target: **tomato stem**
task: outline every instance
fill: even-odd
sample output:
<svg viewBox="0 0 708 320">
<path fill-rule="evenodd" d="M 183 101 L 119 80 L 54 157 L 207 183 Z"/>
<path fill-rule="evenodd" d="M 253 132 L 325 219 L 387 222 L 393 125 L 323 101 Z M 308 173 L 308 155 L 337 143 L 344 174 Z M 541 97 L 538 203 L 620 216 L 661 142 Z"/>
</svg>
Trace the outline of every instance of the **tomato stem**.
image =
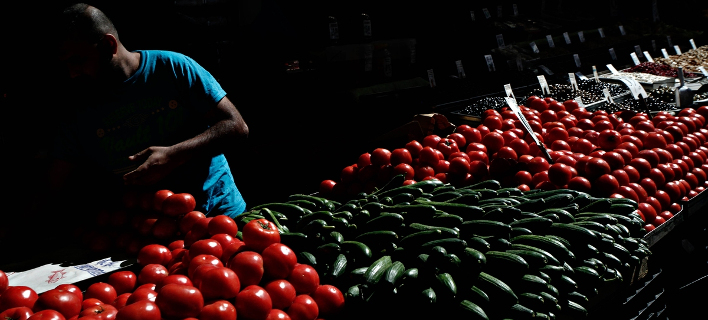
<svg viewBox="0 0 708 320">
<path fill-rule="evenodd" d="M 261 209 L 266 212 L 272 219 L 273 223 L 275 224 L 278 229 L 279 232 L 282 233 L 282 226 L 277 219 L 270 209 L 266 208 Z"/>
</svg>

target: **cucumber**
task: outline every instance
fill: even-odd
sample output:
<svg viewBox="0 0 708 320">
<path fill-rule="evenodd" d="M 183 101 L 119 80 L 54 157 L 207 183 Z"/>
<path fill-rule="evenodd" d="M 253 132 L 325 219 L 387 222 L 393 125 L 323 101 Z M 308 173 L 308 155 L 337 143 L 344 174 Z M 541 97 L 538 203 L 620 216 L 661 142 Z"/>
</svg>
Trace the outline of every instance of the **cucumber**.
<svg viewBox="0 0 708 320">
<path fill-rule="evenodd" d="M 497 251 L 489 251 L 484 254 L 486 258 L 486 269 L 496 273 L 496 272 L 512 275 L 518 275 L 520 276 L 528 272 L 529 268 L 529 264 L 520 256 L 514 253 Z"/>
<path fill-rule="evenodd" d="M 633 206 L 634 209 L 636 210 L 638 207 L 638 203 L 635 201 L 631 199 L 627 198 L 612 198 L 611 201 L 612 205 L 621 204 L 627 204 Z"/>
<path fill-rule="evenodd" d="M 313 267 L 317 266 L 317 262 L 316 257 L 312 254 L 306 251 L 301 251 L 301 252 L 297 254 L 297 262 L 303 264 L 309 265 Z"/>
<path fill-rule="evenodd" d="M 547 289 L 548 282 L 536 275 L 530 274 L 523 275 L 518 283 L 519 287 L 523 287 L 525 291 L 530 292 L 541 292 Z"/>
<path fill-rule="evenodd" d="M 412 193 L 401 193 L 391 197 L 391 198 L 393 205 L 399 204 L 405 202 L 413 202 L 415 198 Z"/>
<path fill-rule="evenodd" d="M 250 210 L 254 210 L 263 208 L 267 208 L 281 213 L 287 216 L 289 220 L 297 221 L 300 218 L 306 215 L 306 211 L 301 207 L 293 204 L 287 203 L 266 203 L 254 207 Z"/>
<path fill-rule="evenodd" d="M 547 190 L 545 191 L 541 190 L 537 191 L 531 190 L 524 193 L 524 196 L 529 199 L 546 198 L 551 197 L 557 195 L 570 194 L 574 196 L 578 195 L 580 192 L 570 189 L 557 189 L 555 190 Z"/>
<path fill-rule="evenodd" d="M 557 215 L 559 218 L 559 222 L 564 223 L 569 223 L 574 222 L 576 221 L 573 215 L 568 211 L 564 209 L 547 209 L 540 211 L 538 214 L 541 216 L 552 213 L 553 214 Z"/>
<path fill-rule="evenodd" d="M 542 267 L 548 264 L 548 259 L 542 254 L 538 252 L 529 250 L 521 250 L 511 249 L 505 252 L 515 254 L 524 259 L 528 263 L 529 269 L 537 269 Z"/>
<path fill-rule="evenodd" d="M 531 309 L 527 307 L 517 303 L 509 308 L 505 313 L 509 318 L 514 319 L 529 319 L 536 318 L 536 312 L 535 312 Z"/>
<path fill-rule="evenodd" d="M 455 238 L 459 237 L 459 231 L 453 228 L 449 228 L 437 226 L 427 225 L 419 223 L 412 223 L 407 226 L 407 229 L 410 229 L 414 233 L 421 231 L 434 230 L 440 230 L 441 232 L 449 237 L 455 237 Z"/>
<path fill-rule="evenodd" d="M 583 212 L 575 216 L 576 221 L 592 221 L 597 222 L 603 224 L 617 224 L 617 219 L 608 214 L 603 213 L 589 212 Z"/>
<path fill-rule="evenodd" d="M 490 244 L 490 249 L 493 250 L 500 251 L 504 251 L 510 248 L 511 244 L 508 240 L 507 241 L 508 236 L 504 237 L 489 237 L 486 239 Z"/>
<path fill-rule="evenodd" d="M 306 208 L 312 211 L 317 211 L 324 207 L 322 207 L 312 201 L 301 199 L 297 200 L 293 200 L 286 202 L 286 203 L 295 205 L 304 208 Z"/>
<path fill-rule="evenodd" d="M 401 246 L 405 246 L 416 247 L 430 241 L 443 239 L 447 236 L 443 235 L 442 230 L 433 229 L 429 230 L 425 230 L 416 232 L 406 236 L 402 238 L 399 242 Z"/>
<path fill-rule="evenodd" d="M 577 303 L 573 301 L 569 300 L 565 300 L 566 302 L 562 307 L 563 311 L 572 318 L 575 319 L 581 318 L 585 318 L 589 315 L 587 311 L 584 307 Z"/>
<path fill-rule="evenodd" d="M 298 201 L 302 200 L 311 202 L 316 204 L 320 211 L 321 210 L 328 208 L 327 207 L 328 200 L 324 198 L 310 195 L 300 194 L 292 194 L 288 196 L 288 200 L 291 201 Z M 312 210 L 314 209 L 309 209 Z"/>
<path fill-rule="evenodd" d="M 462 253 L 459 256 L 462 262 L 465 269 L 470 270 L 481 270 L 486 264 L 486 256 L 481 252 L 469 247 L 464 249 Z"/>
<path fill-rule="evenodd" d="M 399 227 L 404 222 L 404 218 L 402 215 L 395 213 L 383 212 L 378 216 L 369 220 L 362 225 L 364 231 L 394 230 L 394 229 Z"/>
<path fill-rule="evenodd" d="M 600 198 L 583 207 L 580 208 L 580 212 L 607 212 L 609 209 L 611 205 L 611 200 L 608 198 Z"/>
<path fill-rule="evenodd" d="M 526 306 L 533 310 L 546 310 L 545 299 L 541 296 L 530 292 L 526 292 L 518 295 L 519 299 L 519 304 Z"/>
<path fill-rule="evenodd" d="M 372 286 L 378 284 L 384 276 L 385 272 L 393 263 L 390 256 L 386 255 L 380 258 L 372 263 L 366 271 L 364 275 L 364 280 L 367 285 Z"/>
<path fill-rule="evenodd" d="M 565 298 L 579 304 L 579 305 L 583 306 L 587 306 L 587 305 L 589 301 L 588 297 L 576 291 L 574 291 L 565 294 Z"/>
<path fill-rule="evenodd" d="M 330 261 L 329 258 L 334 257 L 342 252 L 341 247 L 336 243 L 326 243 L 328 244 L 324 244 L 317 247 L 315 252 L 317 257 L 325 259 L 326 261 Z"/>
<path fill-rule="evenodd" d="M 574 224 L 569 224 L 557 223 L 548 227 L 546 231 L 547 234 L 554 235 L 565 239 L 571 243 L 585 243 L 593 245 L 597 244 L 599 240 L 596 234 L 590 230 L 582 226 Z"/>
<path fill-rule="evenodd" d="M 434 216 L 429 220 L 432 225 L 449 228 L 456 228 L 460 227 L 463 222 L 463 218 L 457 215 L 444 213 L 442 214 L 438 214 Z"/>
<path fill-rule="evenodd" d="M 450 300 L 454 299 L 457 295 L 457 286 L 452 276 L 448 273 L 440 273 L 436 275 L 436 280 L 437 280 L 434 284 L 433 288 L 435 289 L 437 295 L 442 298 L 446 300 Z"/>
<path fill-rule="evenodd" d="M 521 235 L 526 235 L 533 234 L 533 233 L 530 229 L 519 227 L 512 227 L 512 229 L 510 235 L 512 237 L 518 236 Z"/>
<path fill-rule="evenodd" d="M 410 205 L 397 205 L 389 206 L 385 207 L 386 211 L 389 212 L 398 213 L 402 215 L 406 221 L 410 223 L 415 222 L 425 221 L 433 216 L 437 213 L 435 207 L 431 205 L 421 204 L 412 204 Z"/>
<path fill-rule="evenodd" d="M 333 231 L 323 237 L 326 240 L 324 241 L 335 243 L 339 245 L 344 241 L 344 237 L 343 236 L 340 232 L 336 231 Z M 281 241 L 282 243 L 282 238 Z"/>
<path fill-rule="evenodd" d="M 388 230 L 380 230 L 378 231 L 372 231 L 360 234 L 353 240 L 357 241 L 362 242 L 370 246 L 375 243 L 386 242 L 397 242 L 398 236 L 396 232 Z"/>
<path fill-rule="evenodd" d="M 490 301 L 488 295 L 482 290 L 475 286 L 473 286 L 467 290 L 465 290 L 465 295 L 468 300 L 482 307 L 484 307 L 488 306 Z"/>
<path fill-rule="evenodd" d="M 592 287 L 597 287 L 597 285 L 601 283 L 601 277 L 599 273 L 595 269 L 585 266 L 579 266 L 574 268 L 575 276 L 574 280 L 579 283 L 579 286 L 584 286 L 588 285 Z"/>
<path fill-rule="evenodd" d="M 546 208 L 544 198 L 539 198 L 537 199 L 533 199 L 522 202 L 516 205 L 514 205 L 514 207 L 522 211 L 530 211 L 532 212 L 537 211 L 541 211 L 538 209 L 542 208 Z"/>
<path fill-rule="evenodd" d="M 481 307 L 474 303 L 468 300 L 462 300 L 459 304 L 459 313 L 464 319 L 477 320 L 488 320 L 488 316 Z"/>
<path fill-rule="evenodd" d="M 344 254 L 339 254 L 333 263 L 329 273 L 328 279 L 330 283 L 336 283 L 345 272 L 347 268 L 348 263 L 347 258 Z"/>
<path fill-rule="evenodd" d="M 501 189 L 501 185 L 499 181 L 489 179 L 491 180 L 486 180 L 464 187 L 460 189 L 474 189 L 472 190 L 480 189 L 484 189 L 497 190 Z"/>
<path fill-rule="evenodd" d="M 348 257 L 351 261 L 352 259 L 355 264 L 363 263 L 367 263 L 371 260 L 372 256 L 372 252 L 369 246 L 361 242 L 357 241 L 343 241 L 340 246 L 344 252 Z"/>
<path fill-rule="evenodd" d="M 528 218 L 517 220 L 509 224 L 512 228 L 517 227 L 525 228 L 537 233 L 544 233 L 545 230 L 553 224 L 553 220 L 542 217 L 537 218 Z"/>
<path fill-rule="evenodd" d="M 423 204 L 435 206 L 436 210 L 440 210 L 450 214 L 458 215 L 459 216 L 466 220 L 477 219 L 481 218 L 485 212 L 481 207 L 473 205 L 469 205 L 461 203 L 451 202 L 443 202 L 429 201 L 431 202 L 422 203 Z"/>
<path fill-rule="evenodd" d="M 570 204 L 571 204 L 574 199 L 574 196 L 570 194 L 557 194 L 544 198 L 545 202 L 545 203 L 544 207 L 549 208 L 558 208 L 566 206 Z"/>
<path fill-rule="evenodd" d="M 464 221 L 460 227 L 461 233 L 466 234 L 471 234 L 483 236 L 493 236 L 501 234 L 510 234 L 512 226 L 498 221 L 490 220 L 471 220 L 469 221 Z"/>
<path fill-rule="evenodd" d="M 456 238 L 449 238 L 443 239 L 430 241 L 421 245 L 422 250 L 427 250 L 430 248 L 437 246 L 441 246 L 445 248 L 448 253 L 461 254 L 467 247 L 467 242 L 464 240 Z"/>
<path fill-rule="evenodd" d="M 537 252 L 543 255 L 551 266 L 560 266 L 561 264 L 552 254 L 547 251 L 544 250 L 533 246 L 523 244 L 513 243 L 512 244 L 510 248 L 510 249 L 517 250 L 525 250 Z"/>
<path fill-rule="evenodd" d="M 402 184 L 405 180 L 405 175 L 403 174 L 398 174 L 394 176 L 384 185 L 384 186 L 372 193 L 372 195 L 377 195 L 401 186 Z"/>
<path fill-rule="evenodd" d="M 384 211 L 387 206 L 382 203 L 378 202 L 368 202 L 361 207 L 362 210 L 365 210 L 369 212 L 372 218 L 375 217 L 379 216 Z"/>
<path fill-rule="evenodd" d="M 552 254 L 553 256 L 563 260 L 567 260 L 571 261 L 574 260 L 574 256 L 572 254 L 565 245 L 557 240 L 547 237 L 536 235 L 522 235 L 511 239 L 511 242 L 514 243 L 524 244 L 540 248 L 540 249 L 545 250 Z"/>
<path fill-rule="evenodd" d="M 607 211 L 609 213 L 623 215 L 627 215 L 635 211 L 638 207 L 636 203 L 634 205 L 630 204 L 625 204 L 617 203 L 617 204 L 612 201 L 612 203 Z"/>
<path fill-rule="evenodd" d="M 472 236 L 470 237 L 465 237 L 465 241 L 466 240 L 469 247 L 484 253 L 490 250 L 491 246 L 489 242 L 482 238 L 477 236 Z"/>
<path fill-rule="evenodd" d="M 307 248 L 308 244 L 308 236 L 303 233 L 297 233 L 290 232 L 286 233 L 280 233 L 280 242 L 297 251 L 302 251 L 301 249 Z"/>
<path fill-rule="evenodd" d="M 429 198 L 432 201 L 437 202 L 441 202 L 453 200 L 458 198 L 462 196 L 459 192 L 449 191 L 445 192 L 437 193 L 438 194 L 433 193 L 433 196 Z"/>
<path fill-rule="evenodd" d="M 388 288 L 392 289 L 396 287 L 404 276 L 406 270 L 404 264 L 400 261 L 394 261 L 388 268 L 384 273 L 384 277 L 380 280 L 379 285 L 383 285 Z"/>
<path fill-rule="evenodd" d="M 578 289 L 578 285 L 577 284 L 573 279 L 568 276 L 564 274 L 563 274 L 553 280 L 553 284 L 562 292 L 572 292 Z"/>
<path fill-rule="evenodd" d="M 484 272 L 479 272 L 478 281 L 475 285 L 486 293 L 490 299 L 490 303 L 503 308 L 510 307 L 518 303 L 518 298 L 512 289 L 507 284 L 495 277 Z"/>
</svg>

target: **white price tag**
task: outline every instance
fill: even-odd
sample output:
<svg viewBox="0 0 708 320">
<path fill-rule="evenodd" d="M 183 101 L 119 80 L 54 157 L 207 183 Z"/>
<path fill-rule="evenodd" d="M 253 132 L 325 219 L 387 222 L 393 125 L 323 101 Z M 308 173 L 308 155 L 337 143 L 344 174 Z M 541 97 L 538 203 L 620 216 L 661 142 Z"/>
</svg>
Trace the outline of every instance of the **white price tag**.
<svg viewBox="0 0 708 320">
<path fill-rule="evenodd" d="M 505 84 L 504 87 L 506 95 L 506 97 L 510 97 L 515 98 L 515 97 L 511 88 L 510 84 Z"/>
<path fill-rule="evenodd" d="M 582 44 L 583 43 L 585 42 L 584 33 L 583 31 L 579 31 L 578 34 L 579 40 Z"/>
<path fill-rule="evenodd" d="M 431 88 L 436 87 L 436 83 L 435 81 L 433 69 L 428 69 L 430 70 L 427 70 L 428 77 Z"/>
<path fill-rule="evenodd" d="M 578 104 L 581 107 L 585 108 L 584 102 L 583 102 L 581 97 L 579 96 L 575 97 L 574 99 Z"/>
<path fill-rule="evenodd" d="M 553 75 L 554 73 L 548 68 L 544 65 L 539 65 L 539 69 L 540 68 L 545 71 L 548 75 Z"/>
<path fill-rule="evenodd" d="M 496 71 L 493 60 L 491 55 L 486 55 L 484 56 L 488 67 L 489 72 Z"/>
<path fill-rule="evenodd" d="M 611 73 L 615 75 L 619 75 L 619 73 L 612 64 L 607 64 L 606 66 L 610 71 Z"/>
<path fill-rule="evenodd" d="M 571 44 L 571 41 L 569 36 L 567 32 L 565 32 L 564 31 L 563 36 L 565 40 L 566 44 Z"/>
<path fill-rule="evenodd" d="M 522 58 L 519 56 L 518 55 L 516 59 L 517 69 L 519 71 L 523 71 L 524 69 Z"/>
<path fill-rule="evenodd" d="M 697 48 L 695 43 L 693 39 L 690 39 L 689 41 L 693 50 L 696 50 Z"/>
<path fill-rule="evenodd" d="M 331 22 L 333 23 L 329 23 L 330 38 L 331 40 L 335 40 L 339 39 L 338 26 L 339 25 L 335 22 Z"/>
<path fill-rule="evenodd" d="M 517 17 L 518 15 L 518 9 L 517 4 L 513 4 L 513 11 L 514 17 Z"/>
<path fill-rule="evenodd" d="M 536 44 L 534 43 L 536 42 L 531 42 L 530 45 L 532 49 L 533 52 L 538 54 L 539 52 L 539 50 Z"/>
<path fill-rule="evenodd" d="M 599 83 L 600 82 L 598 74 L 596 67 L 596 66 L 593 65 L 592 67 L 593 71 L 593 74 L 595 81 Z"/>
<path fill-rule="evenodd" d="M 373 36 L 372 35 L 371 26 L 371 20 L 367 20 L 369 19 L 363 21 L 364 35 L 364 36 L 369 37 Z"/>
<path fill-rule="evenodd" d="M 503 13 L 502 7 L 503 6 L 499 5 L 497 7 L 497 17 L 501 18 L 502 16 L 502 11 Z"/>
<path fill-rule="evenodd" d="M 372 71 L 373 59 L 373 49 L 372 45 L 365 45 L 364 49 L 365 51 L 365 71 L 368 72 Z"/>
<path fill-rule="evenodd" d="M 545 76 L 541 75 L 540 75 L 536 77 L 538 80 L 543 94 L 550 94 L 550 87 L 549 87 L 545 78 Z"/>
<path fill-rule="evenodd" d="M 549 46 L 549 47 L 553 48 L 555 47 L 552 36 L 551 35 L 547 35 L 546 38 L 548 42 Z"/>
<path fill-rule="evenodd" d="M 576 92 L 578 89 L 577 81 L 574 73 L 568 73 L 570 83 L 572 87 Z"/>
<path fill-rule="evenodd" d="M 648 62 L 652 62 L 653 63 L 654 61 L 649 52 L 648 51 L 644 51 L 643 53 Z"/>
<path fill-rule="evenodd" d="M 659 21 L 659 15 L 658 2 L 657 0 L 653 0 L 652 2 L 652 6 L 653 22 L 655 22 Z"/>
<path fill-rule="evenodd" d="M 675 45 L 673 46 L 677 55 L 681 55 L 682 54 L 680 49 L 678 45 Z"/>
<path fill-rule="evenodd" d="M 470 12 L 471 20 L 474 21 L 475 21 L 475 15 L 474 11 L 471 10 Z"/>
<path fill-rule="evenodd" d="M 663 55 L 664 58 L 668 59 L 670 58 L 668 53 L 667 52 L 665 48 L 662 48 L 661 51 Z"/>
<path fill-rule="evenodd" d="M 502 34 L 497 34 L 496 37 L 497 43 L 499 48 L 501 49 L 505 48 L 505 46 L 503 36 Z"/>
<path fill-rule="evenodd" d="M 642 51 L 640 46 L 639 45 L 635 45 L 634 48 L 637 55 L 637 56 L 642 55 Z"/>
<path fill-rule="evenodd" d="M 616 61 L 617 59 L 616 52 L 615 54 L 614 48 L 609 48 L 608 50 L 611 56 L 612 60 Z"/>
<path fill-rule="evenodd" d="M 491 16 L 487 8 L 484 8 L 482 9 L 486 19 L 492 18 L 491 17 Z"/>
<path fill-rule="evenodd" d="M 578 54 L 574 54 L 573 56 L 575 63 L 576 67 L 580 68 L 581 66 L 581 64 Z"/>
<path fill-rule="evenodd" d="M 631 54 L 630 52 L 630 55 L 632 59 L 633 63 L 634 61 L 635 66 L 640 64 L 640 62 L 636 54 L 637 53 L 632 52 Z"/>
<path fill-rule="evenodd" d="M 598 31 L 601 37 L 601 38 L 605 38 L 605 36 L 603 28 L 598 28 Z"/>
<path fill-rule="evenodd" d="M 576 72 L 575 74 L 579 79 L 584 80 L 590 80 L 587 77 L 580 72 Z"/>
<path fill-rule="evenodd" d="M 667 36 L 667 40 L 668 44 L 670 47 L 673 46 L 671 38 L 671 36 Z"/>
<path fill-rule="evenodd" d="M 624 29 L 623 25 L 620 25 L 619 28 L 621 35 L 624 36 L 626 35 L 625 29 Z"/>
<path fill-rule="evenodd" d="M 706 70 L 703 66 L 699 66 L 698 68 L 701 73 L 705 76 L 708 77 L 708 71 L 706 71 Z"/>
<path fill-rule="evenodd" d="M 466 76 L 461 60 L 458 60 L 455 62 L 458 74 L 459 77 L 464 79 Z"/>
<path fill-rule="evenodd" d="M 633 82 L 635 80 L 624 77 L 620 77 L 619 80 L 623 82 L 628 88 L 635 99 L 638 99 L 639 92 L 637 90 Z"/>
<path fill-rule="evenodd" d="M 514 98 L 506 97 L 506 101 L 508 105 L 517 117 L 527 132 L 531 133 L 533 131 L 528 122 L 528 121 L 523 114 L 518 106 L 516 101 Z M 549 163 L 553 162 L 551 157 L 547 150 L 546 150 L 545 146 L 538 138 L 535 134 L 530 134 L 530 136 L 534 142 L 538 146 L 542 153 Z"/>
<path fill-rule="evenodd" d="M 608 89 L 607 88 L 603 88 L 603 93 L 606 100 L 610 103 L 614 103 L 614 102 Z"/>
</svg>

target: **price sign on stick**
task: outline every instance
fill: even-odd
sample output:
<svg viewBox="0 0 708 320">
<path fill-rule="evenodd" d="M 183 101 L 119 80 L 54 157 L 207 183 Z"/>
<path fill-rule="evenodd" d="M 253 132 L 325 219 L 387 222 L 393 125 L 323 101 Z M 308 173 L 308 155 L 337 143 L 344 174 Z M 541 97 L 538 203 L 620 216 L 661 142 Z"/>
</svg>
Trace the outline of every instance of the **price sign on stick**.
<svg viewBox="0 0 708 320">
<path fill-rule="evenodd" d="M 642 54 L 642 51 L 640 46 L 639 45 L 635 45 L 634 47 L 635 51 L 638 56 Z"/>
<path fill-rule="evenodd" d="M 578 87 L 576 78 L 574 73 L 568 73 L 569 78 L 569 82 L 570 82 L 572 88 L 576 91 L 580 90 L 578 88 Z"/>
<path fill-rule="evenodd" d="M 605 36 L 603 28 L 598 28 L 598 31 L 601 37 L 601 38 L 605 38 Z"/>
<path fill-rule="evenodd" d="M 579 41 L 582 43 L 586 42 L 585 41 L 584 35 L 583 31 L 579 31 L 578 33 Z"/>
<path fill-rule="evenodd" d="M 632 52 L 631 54 L 630 52 L 630 55 L 632 59 L 633 63 L 634 61 L 635 66 L 640 64 L 640 62 L 636 54 L 637 53 Z"/>
<path fill-rule="evenodd" d="M 565 40 L 566 44 L 571 44 L 571 42 L 568 32 L 564 32 L 563 35 L 563 36 Z"/>
<path fill-rule="evenodd" d="M 610 103 L 614 103 L 614 102 L 608 89 L 607 88 L 603 88 L 603 93 L 606 100 Z"/>
<path fill-rule="evenodd" d="M 546 38 L 548 42 L 549 46 L 549 47 L 553 48 L 555 47 L 553 39 L 551 35 L 547 35 Z"/>
<path fill-rule="evenodd" d="M 542 142 L 538 140 L 538 137 L 534 133 L 527 120 L 521 111 L 516 102 L 515 98 L 505 97 L 506 101 L 509 106 L 517 117 L 526 130 L 529 135 L 539 148 L 546 159 L 552 165 L 553 160 Z"/>
<path fill-rule="evenodd" d="M 496 37 L 497 43 L 499 48 L 501 49 L 505 48 L 505 44 L 504 42 L 503 35 L 501 34 L 497 34 Z"/>
<path fill-rule="evenodd" d="M 614 48 L 609 48 L 608 50 L 611 56 L 612 60 L 617 60 L 617 58 Z"/>
<path fill-rule="evenodd" d="M 530 42 L 530 45 L 533 51 L 533 52 L 538 54 L 539 52 L 539 50 L 536 44 L 534 43 L 536 42 Z"/>
<path fill-rule="evenodd" d="M 610 70 L 612 74 L 617 75 L 619 75 L 619 73 L 616 69 L 612 64 L 607 64 L 606 67 Z"/>
<path fill-rule="evenodd" d="M 644 51 L 643 53 L 648 62 L 652 62 L 653 63 L 654 61 L 649 52 L 648 51 Z"/>
<path fill-rule="evenodd" d="M 518 71 L 523 71 L 524 69 L 523 62 L 521 56 L 517 56 L 516 60 L 517 68 Z"/>
<path fill-rule="evenodd" d="M 474 11 L 471 10 L 470 12 L 471 20 L 474 21 L 475 21 L 475 15 Z"/>
<path fill-rule="evenodd" d="M 537 76 L 537 78 L 538 80 L 543 94 L 551 94 L 550 89 L 545 78 L 545 76 L 541 75 Z"/>
<path fill-rule="evenodd" d="M 484 14 L 486 18 L 487 19 L 491 18 L 491 16 L 487 8 L 484 8 L 482 9 Z"/>
<path fill-rule="evenodd" d="M 573 56 L 575 63 L 576 67 L 580 68 L 581 66 L 581 64 L 578 54 L 574 54 Z"/>
<path fill-rule="evenodd" d="M 670 36 L 667 36 L 667 40 L 668 44 L 670 47 L 674 45 L 673 44 Z"/>
<path fill-rule="evenodd" d="M 705 76 L 708 77 L 708 71 L 706 71 L 706 70 L 703 66 L 699 66 L 698 68 L 701 73 Z"/>
<path fill-rule="evenodd" d="M 655 52 L 657 49 L 656 42 L 655 40 L 651 40 L 652 44 L 653 51 Z"/>
<path fill-rule="evenodd" d="M 458 73 L 458 77 L 463 78 L 463 79 L 467 77 L 466 76 L 461 60 L 458 60 L 455 62 Z"/>
<path fill-rule="evenodd" d="M 554 74 L 550 69 L 543 65 L 539 65 L 539 69 L 540 68 L 549 75 L 553 75 Z"/>
<path fill-rule="evenodd" d="M 515 97 L 511 88 L 510 84 L 505 84 L 504 87 L 506 95 L 506 97 L 510 97 L 515 98 Z"/>
<path fill-rule="evenodd" d="M 664 47 L 663 49 L 662 47 L 661 51 L 664 58 L 669 59 L 669 55 Z"/>
<path fill-rule="evenodd" d="M 513 13 L 516 18 L 518 15 L 518 9 L 517 4 L 513 4 Z"/>
<path fill-rule="evenodd" d="M 494 64 L 493 60 L 491 55 L 484 55 L 485 59 L 488 66 L 488 70 L 491 72 L 496 70 Z"/>
<path fill-rule="evenodd" d="M 624 29 L 623 25 L 620 25 L 619 28 L 621 35 L 624 36 L 626 35 L 625 29 Z"/>
<path fill-rule="evenodd" d="M 689 41 L 693 50 L 696 50 L 697 48 L 695 43 L 693 39 L 690 39 Z"/>
<path fill-rule="evenodd" d="M 373 46 L 369 44 L 364 47 L 365 53 L 365 71 L 368 72 L 372 71 L 373 67 Z"/>
<path fill-rule="evenodd" d="M 594 78 L 597 83 L 601 83 L 600 82 L 598 74 L 596 67 L 596 66 L 593 65 L 592 67 L 593 71 Z"/>
<path fill-rule="evenodd" d="M 680 49 L 678 45 L 674 45 L 674 48 L 677 55 L 681 55 L 682 54 Z"/>
<path fill-rule="evenodd" d="M 500 5 L 498 6 L 497 7 L 497 17 L 501 18 L 502 17 L 503 9 L 502 11 L 502 6 Z"/>
<path fill-rule="evenodd" d="M 579 79 L 584 80 L 590 80 L 587 77 L 580 72 L 576 72 L 575 74 Z"/>
<path fill-rule="evenodd" d="M 426 70 L 428 75 L 429 81 L 431 88 L 432 88 L 436 87 L 436 83 L 435 81 L 433 69 Z"/>
</svg>

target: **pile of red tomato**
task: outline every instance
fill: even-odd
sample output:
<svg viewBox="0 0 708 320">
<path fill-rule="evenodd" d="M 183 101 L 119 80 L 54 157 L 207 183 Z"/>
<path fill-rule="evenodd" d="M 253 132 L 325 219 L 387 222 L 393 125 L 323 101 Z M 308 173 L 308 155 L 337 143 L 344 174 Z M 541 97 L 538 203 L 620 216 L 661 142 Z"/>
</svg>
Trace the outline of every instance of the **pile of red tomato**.
<svg viewBox="0 0 708 320">
<path fill-rule="evenodd" d="M 137 261 L 141 268 L 137 275 L 131 271 L 120 271 L 111 274 L 106 282 L 93 283 L 83 292 L 75 285 L 65 283 L 39 295 L 27 286 L 9 286 L 6 275 L 0 270 L 0 320 L 71 320 L 75 319 L 96 320 L 180 320 L 184 319 L 225 320 L 241 319 L 260 320 L 290 319 L 301 320 L 334 317 L 344 308 L 344 296 L 337 287 L 320 283 L 319 276 L 312 266 L 297 263 L 296 253 L 280 242 L 280 233 L 273 223 L 265 219 L 255 219 L 246 224 L 241 231 L 243 241 L 236 238 L 238 227 L 235 221 L 227 216 L 207 217 L 194 209 L 193 198 L 188 194 L 174 194 L 166 190 L 155 192 L 153 205 L 160 207 L 161 217 L 170 217 L 170 237 L 178 233 L 184 235 L 182 239 L 172 241 L 167 245 L 154 243 L 143 246 L 137 251 Z M 177 195 L 176 201 L 170 199 Z M 149 229 L 155 233 L 154 226 Z"/>
<path fill-rule="evenodd" d="M 685 108 L 675 115 L 662 111 L 650 118 L 648 114 L 625 111 L 610 114 L 601 110 L 590 112 L 573 100 L 563 102 L 532 96 L 520 108 L 537 139 L 544 144 L 551 158 L 549 162 L 512 110 L 506 106 L 499 111 L 490 109 L 485 112 L 481 123 L 476 128 L 461 124 L 449 136 L 428 135 L 421 141 L 412 140 L 403 147 L 392 151 L 380 148 L 361 155 L 356 163 L 344 168 L 338 181 L 325 179 L 320 185 L 319 192 L 324 196 L 336 199 L 345 199 L 362 191 L 370 192 L 380 185 L 380 180 L 399 174 L 405 174 L 404 185 L 427 179 L 437 179 L 460 187 L 491 178 L 499 180 L 506 187 L 515 186 L 522 190 L 567 188 L 586 192 L 599 197 L 626 197 L 639 202 L 639 212 L 646 222 L 645 229 L 649 231 L 660 225 L 682 209 L 679 203 L 694 197 L 706 187 L 707 158 L 708 152 L 706 121 L 708 105 L 697 109 Z"/>
</svg>

